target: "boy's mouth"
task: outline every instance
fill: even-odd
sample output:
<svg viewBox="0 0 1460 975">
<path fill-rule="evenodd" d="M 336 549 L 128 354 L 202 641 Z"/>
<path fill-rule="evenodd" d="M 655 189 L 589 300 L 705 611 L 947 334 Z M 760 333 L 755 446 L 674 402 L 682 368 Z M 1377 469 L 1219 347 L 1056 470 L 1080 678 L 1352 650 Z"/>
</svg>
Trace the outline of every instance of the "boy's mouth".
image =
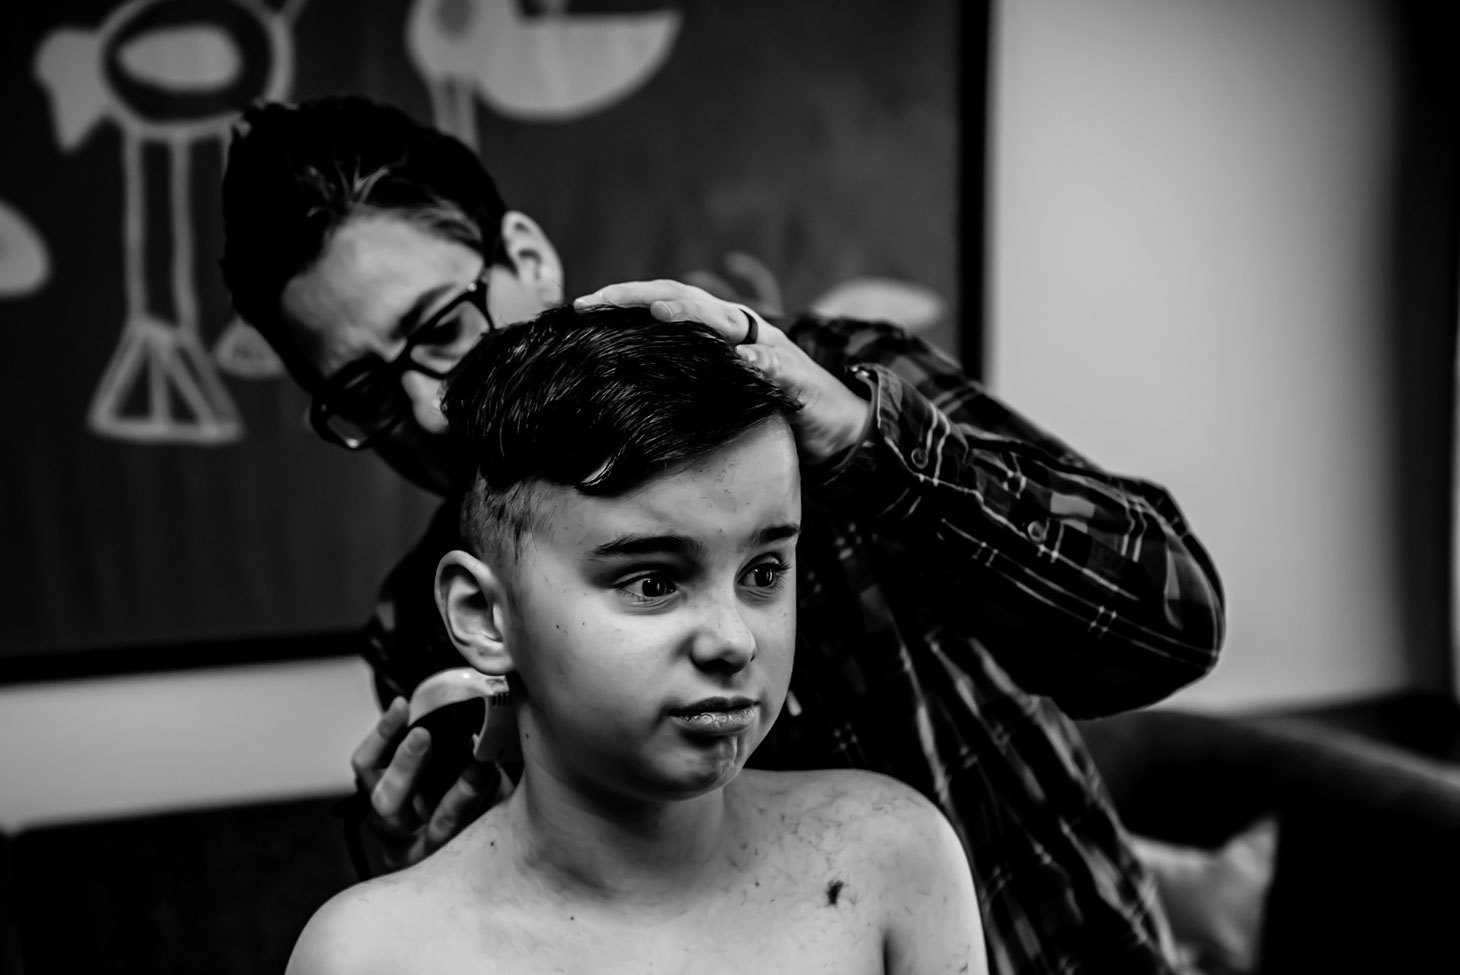
<svg viewBox="0 0 1460 975">
<path fill-rule="evenodd" d="M 683 707 L 671 709 L 669 713 L 673 721 L 685 730 L 701 734 L 720 735 L 739 733 L 752 725 L 759 711 L 758 705 L 752 700 L 742 697 L 730 698 L 716 697 L 705 699 Z"/>
</svg>

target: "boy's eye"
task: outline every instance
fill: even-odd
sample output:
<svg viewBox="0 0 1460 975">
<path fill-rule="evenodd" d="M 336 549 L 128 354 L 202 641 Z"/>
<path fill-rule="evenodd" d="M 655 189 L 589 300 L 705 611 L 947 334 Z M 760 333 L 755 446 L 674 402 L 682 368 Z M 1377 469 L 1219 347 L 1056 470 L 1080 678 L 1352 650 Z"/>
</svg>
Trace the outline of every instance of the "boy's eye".
<svg viewBox="0 0 1460 975">
<path fill-rule="evenodd" d="M 747 584 L 758 589 L 773 590 L 779 588 L 790 568 L 786 563 L 776 561 L 758 564 L 750 569 L 746 574 L 745 579 Z"/>
<path fill-rule="evenodd" d="M 647 598 L 657 598 L 668 594 L 673 591 L 673 585 L 666 579 L 655 577 L 650 577 L 640 581 L 641 594 Z"/>
<path fill-rule="evenodd" d="M 674 583 L 666 576 L 658 574 L 649 574 L 628 581 L 621 588 L 634 602 L 647 603 L 661 600 L 677 591 Z"/>
</svg>

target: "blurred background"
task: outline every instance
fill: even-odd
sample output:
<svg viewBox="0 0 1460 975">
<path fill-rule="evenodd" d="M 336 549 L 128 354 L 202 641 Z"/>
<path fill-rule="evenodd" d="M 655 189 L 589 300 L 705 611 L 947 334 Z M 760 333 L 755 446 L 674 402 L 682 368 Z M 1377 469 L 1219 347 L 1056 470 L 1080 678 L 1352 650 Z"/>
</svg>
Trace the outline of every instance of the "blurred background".
<svg viewBox="0 0 1460 975">
<path fill-rule="evenodd" d="M 348 755 L 378 715 L 367 669 L 353 654 L 377 584 L 422 528 L 434 502 L 369 458 L 326 447 L 302 423 L 305 401 L 255 334 L 233 316 L 218 273 L 217 187 L 230 120 L 247 101 L 355 90 L 396 104 L 477 146 L 508 202 L 538 219 L 563 256 L 570 296 L 621 279 L 676 276 L 775 313 L 807 309 L 895 320 L 925 335 L 1011 404 L 1107 468 L 1168 486 L 1220 567 L 1228 597 L 1229 638 L 1217 671 L 1167 704 L 1177 711 L 1228 718 L 1298 716 L 1366 734 L 1437 763 L 1460 761 L 1456 595 L 1457 70 L 1460 38 L 1449 6 L 1426 0 L 740 0 L 128 0 L 59 0 L 0 11 L 0 106 L 8 139 L 0 163 L 0 396 L 11 419 L 0 435 L 0 829 L 15 839 L 15 868 L 44 870 L 83 826 L 130 828 L 149 817 L 239 809 L 255 829 L 285 803 L 327 799 L 350 790 Z M 0 901 L 43 925 L 23 883 Z M 262 866 L 245 898 L 276 895 Z M 157 843 L 127 832 L 97 845 Z M 164 836 L 202 836 L 170 818 Z"/>
</svg>

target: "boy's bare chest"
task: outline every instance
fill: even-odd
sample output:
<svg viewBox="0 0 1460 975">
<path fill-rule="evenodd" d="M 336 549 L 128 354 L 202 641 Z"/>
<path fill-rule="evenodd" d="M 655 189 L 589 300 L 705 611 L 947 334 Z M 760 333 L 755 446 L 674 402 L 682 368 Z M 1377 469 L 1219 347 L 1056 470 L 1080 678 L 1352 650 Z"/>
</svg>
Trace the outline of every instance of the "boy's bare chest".
<svg viewBox="0 0 1460 975">
<path fill-rule="evenodd" d="M 861 924 L 846 924 L 842 918 L 821 918 L 806 912 L 793 910 L 776 915 L 727 911 L 709 924 L 668 923 L 590 929 L 551 944 L 540 943 L 525 951 L 511 951 L 512 963 L 501 970 L 525 973 L 592 973 L 596 975 L 640 975 L 651 972 L 661 975 L 744 975 L 745 971 L 760 973 L 836 973 L 850 975 L 880 975 L 883 971 L 882 936 Z"/>
<path fill-rule="evenodd" d="M 882 922 L 867 891 L 858 890 L 850 878 L 800 875 L 787 869 L 750 875 L 712 897 L 652 916 L 600 912 L 557 916 L 558 912 L 524 905 L 521 910 L 502 911 L 474 929 L 457 924 L 442 928 L 429 953 L 434 957 L 422 970 L 469 970 L 497 973 L 592 973 L 596 975 L 639 975 L 779 973 L 838 973 L 842 975 L 881 975 L 884 969 Z"/>
</svg>

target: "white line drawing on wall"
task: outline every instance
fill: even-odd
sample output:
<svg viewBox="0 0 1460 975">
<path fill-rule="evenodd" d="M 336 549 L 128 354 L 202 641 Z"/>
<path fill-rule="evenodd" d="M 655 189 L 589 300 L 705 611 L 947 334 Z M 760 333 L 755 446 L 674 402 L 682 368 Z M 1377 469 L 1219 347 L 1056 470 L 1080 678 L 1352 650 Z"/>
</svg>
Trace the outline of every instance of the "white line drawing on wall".
<svg viewBox="0 0 1460 975">
<path fill-rule="evenodd" d="M 290 0 L 279 10 L 270 10 L 254 0 L 133 0 L 118 7 L 96 30 L 58 28 L 41 41 L 32 68 L 50 97 L 56 140 L 63 152 L 76 149 L 104 119 L 120 128 L 123 187 L 122 252 L 126 306 L 121 338 L 93 397 L 87 423 L 97 435 L 141 443 L 223 444 L 242 436 L 242 420 L 202 344 L 194 269 L 191 170 L 193 148 L 208 139 L 221 143 L 238 111 L 252 99 L 283 97 L 292 79 L 293 49 L 289 26 L 303 0 Z M 169 192 L 164 210 L 170 223 L 170 318 L 152 306 L 147 274 L 149 213 L 144 187 L 143 148 L 147 143 L 165 147 Z M 264 340 L 237 335 L 242 324 L 235 320 L 223 334 L 220 348 L 258 367 Z"/>
<path fill-rule="evenodd" d="M 927 331 L 940 322 L 947 310 L 947 303 L 937 291 L 920 283 L 890 277 L 858 276 L 839 282 L 824 292 L 807 307 L 812 313 L 827 317 L 845 317 L 868 321 L 887 321 L 901 326 L 912 332 Z M 683 280 L 726 300 L 741 302 L 768 316 L 784 315 L 785 308 L 780 287 L 774 273 L 755 256 L 739 251 L 726 252 L 721 262 L 726 274 L 710 269 L 693 269 L 682 274 Z"/>
<path fill-rule="evenodd" d="M 568 14 L 566 0 L 539 3 L 544 11 L 536 16 L 525 16 L 517 0 L 417 0 L 410 9 L 406 27 L 406 50 L 430 91 L 435 125 L 477 148 L 474 96 L 506 116 L 537 120 L 565 120 L 590 114 L 622 100 L 648 80 L 663 65 L 678 34 L 681 18 L 677 10 L 585 15 Z"/>
<path fill-rule="evenodd" d="M 50 278 L 50 263 L 48 250 L 43 239 L 20 212 L 7 202 L 0 200 L 0 299 L 24 297 L 42 289 Z"/>
<path fill-rule="evenodd" d="M 845 317 L 868 321 L 886 321 L 900 325 L 911 332 L 927 331 L 942 319 L 946 311 L 946 302 L 938 292 L 921 283 L 885 277 L 863 276 L 848 279 L 835 285 L 811 303 L 810 310 L 825 317 Z"/>
<path fill-rule="evenodd" d="M 721 262 L 723 269 L 748 287 L 738 287 L 718 272 L 707 269 L 696 269 L 685 272 L 681 277 L 684 282 L 701 288 L 722 299 L 740 302 L 749 305 L 764 316 L 779 316 L 784 314 L 784 304 L 776 275 L 761 261 L 752 255 L 738 251 L 730 251 L 725 254 Z"/>
</svg>

